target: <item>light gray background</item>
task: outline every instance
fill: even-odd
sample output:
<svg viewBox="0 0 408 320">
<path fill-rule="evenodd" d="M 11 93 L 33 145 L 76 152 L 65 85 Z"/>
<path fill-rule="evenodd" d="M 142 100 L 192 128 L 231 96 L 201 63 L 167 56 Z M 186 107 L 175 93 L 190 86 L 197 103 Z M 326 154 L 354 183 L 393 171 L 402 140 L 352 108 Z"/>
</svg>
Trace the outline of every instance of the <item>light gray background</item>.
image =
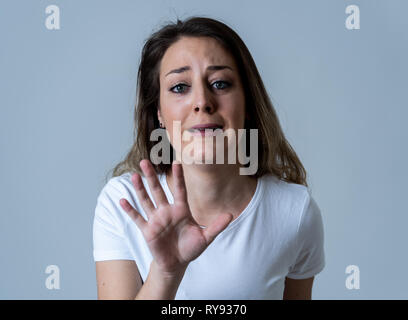
<svg viewBox="0 0 408 320">
<path fill-rule="evenodd" d="M 250 49 L 282 123 L 285 133 L 307 169 L 312 192 L 322 211 L 325 231 L 326 268 L 314 280 L 313 299 L 408 299 L 407 208 L 407 112 L 408 3 L 402 0 L 330 1 L 224 1 L 19 1 L 3 0 L 0 5 L 0 139 L 1 145 L 0 214 L 0 299 L 96 299 L 96 284 L 92 248 L 92 225 L 97 196 L 105 183 L 105 174 L 122 159 L 131 146 L 133 125 L 132 121 L 137 69 L 144 40 L 165 21 L 199 15 L 220 19 L 235 29 Z M 45 8 L 53 3 L 60 7 L 62 29 L 54 31 L 47 30 L 44 23 L 46 18 Z M 45 288 L 46 266 L 56 264 L 61 270 L 61 290 L 49 290 Z M 361 30 L 347 30 L 345 7 L 350 4 L 359 5 L 361 17 Z M 352 264 L 360 267 L 360 290 L 348 290 L 345 285 L 347 266 Z"/>
</svg>

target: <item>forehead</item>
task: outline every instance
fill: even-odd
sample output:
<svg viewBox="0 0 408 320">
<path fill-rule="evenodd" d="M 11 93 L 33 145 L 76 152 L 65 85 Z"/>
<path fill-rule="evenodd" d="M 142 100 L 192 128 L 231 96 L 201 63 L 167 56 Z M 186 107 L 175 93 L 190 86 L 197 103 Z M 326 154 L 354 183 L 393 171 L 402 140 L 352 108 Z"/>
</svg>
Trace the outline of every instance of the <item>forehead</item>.
<svg viewBox="0 0 408 320">
<path fill-rule="evenodd" d="M 183 37 L 171 45 L 166 51 L 162 59 L 161 64 L 160 73 L 163 74 L 172 69 L 186 65 L 191 65 L 192 69 L 196 66 L 204 66 L 209 64 L 224 65 L 230 65 L 235 71 L 235 62 L 233 56 L 226 50 L 222 46 L 217 40 L 209 37 Z"/>
</svg>

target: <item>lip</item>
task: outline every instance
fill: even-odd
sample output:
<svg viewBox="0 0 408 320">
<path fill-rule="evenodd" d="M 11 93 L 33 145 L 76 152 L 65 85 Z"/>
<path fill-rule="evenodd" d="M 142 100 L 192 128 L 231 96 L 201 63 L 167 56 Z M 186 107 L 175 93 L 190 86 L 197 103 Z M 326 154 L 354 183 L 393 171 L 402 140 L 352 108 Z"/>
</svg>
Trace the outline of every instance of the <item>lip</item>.
<svg viewBox="0 0 408 320">
<path fill-rule="evenodd" d="M 196 125 L 190 128 L 189 130 L 200 129 L 207 128 L 211 128 L 215 127 L 220 128 L 222 129 L 223 127 L 222 125 L 215 123 L 209 123 L 205 124 L 202 124 Z"/>
</svg>

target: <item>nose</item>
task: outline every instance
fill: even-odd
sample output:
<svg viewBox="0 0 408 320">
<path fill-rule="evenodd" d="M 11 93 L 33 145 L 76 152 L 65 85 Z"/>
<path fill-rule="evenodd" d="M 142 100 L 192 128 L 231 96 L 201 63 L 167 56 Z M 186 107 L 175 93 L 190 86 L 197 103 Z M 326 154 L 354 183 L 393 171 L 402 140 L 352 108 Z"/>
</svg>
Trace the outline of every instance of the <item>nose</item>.
<svg viewBox="0 0 408 320">
<path fill-rule="evenodd" d="M 202 86 L 196 87 L 196 91 L 194 95 L 194 98 L 192 102 L 193 111 L 196 113 L 200 112 L 206 112 L 210 114 L 214 112 L 215 110 L 214 105 L 211 98 L 211 92 L 207 89 L 205 85 Z"/>
<path fill-rule="evenodd" d="M 205 107 L 200 107 L 199 105 L 195 105 L 194 107 L 194 111 L 196 112 L 200 112 L 200 110 L 201 110 L 210 114 L 213 113 L 213 108 L 211 106 L 207 105 L 203 106 Z"/>
</svg>

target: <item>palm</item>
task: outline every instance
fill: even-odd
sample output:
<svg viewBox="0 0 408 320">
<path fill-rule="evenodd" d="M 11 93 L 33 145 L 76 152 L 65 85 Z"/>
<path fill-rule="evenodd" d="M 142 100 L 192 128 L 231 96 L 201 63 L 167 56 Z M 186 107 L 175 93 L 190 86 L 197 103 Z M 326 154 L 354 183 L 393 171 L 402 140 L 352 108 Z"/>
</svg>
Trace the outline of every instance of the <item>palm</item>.
<svg viewBox="0 0 408 320">
<path fill-rule="evenodd" d="M 181 164 L 173 165 L 173 170 L 175 178 L 175 200 L 174 204 L 170 205 L 162 189 L 152 166 L 148 161 L 142 160 L 141 165 L 147 179 L 154 198 L 158 208 L 154 207 L 138 175 L 133 175 L 133 182 L 140 202 L 148 216 L 148 222 L 133 208 L 128 204 L 121 204 L 125 210 L 135 222 L 141 230 L 152 254 L 153 258 L 162 269 L 171 272 L 197 258 L 223 229 L 224 230 L 231 220 L 232 216 L 229 214 L 220 215 L 208 228 L 202 229 L 196 222 L 191 213 L 187 200 Z"/>
<path fill-rule="evenodd" d="M 203 250 L 208 246 L 202 230 L 196 222 L 191 218 L 191 214 L 187 206 L 181 205 L 177 205 L 158 212 L 156 216 L 152 217 L 151 228 L 147 229 L 144 235 L 148 245 L 154 257 L 159 265 L 163 265 L 174 266 L 178 264 L 183 264 L 193 260 L 200 255 Z M 170 223 L 171 227 L 167 227 Z"/>
</svg>

